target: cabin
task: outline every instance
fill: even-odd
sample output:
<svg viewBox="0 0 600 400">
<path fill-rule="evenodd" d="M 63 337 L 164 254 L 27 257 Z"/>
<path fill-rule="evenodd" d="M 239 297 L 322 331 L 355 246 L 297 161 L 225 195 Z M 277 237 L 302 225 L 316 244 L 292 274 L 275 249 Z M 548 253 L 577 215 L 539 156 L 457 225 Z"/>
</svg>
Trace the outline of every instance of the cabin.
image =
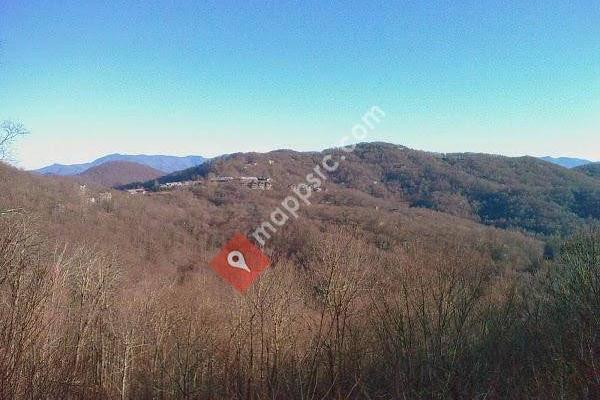
<svg viewBox="0 0 600 400">
<path fill-rule="evenodd" d="M 128 189 L 127 192 L 131 195 L 139 195 L 139 194 L 143 195 L 147 193 L 146 189 L 142 188 L 137 188 L 133 189 Z"/>
</svg>

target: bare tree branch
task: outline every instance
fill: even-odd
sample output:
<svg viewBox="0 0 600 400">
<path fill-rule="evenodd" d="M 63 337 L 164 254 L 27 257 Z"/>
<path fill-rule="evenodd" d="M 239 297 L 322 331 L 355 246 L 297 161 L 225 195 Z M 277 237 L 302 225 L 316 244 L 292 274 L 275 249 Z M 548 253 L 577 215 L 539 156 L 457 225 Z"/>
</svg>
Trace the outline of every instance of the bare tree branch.
<svg viewBox="0 0 600 400">
<path fill-rule="evenodd" d="M 17 138 L 25 135 L 29 133 L 22 123 L 10 121 L 5 121 L 0 124 L 0 160 L 5 160 L 9 155 L 9 151 L 10 147 L 14 142 Z"/>
</svg>

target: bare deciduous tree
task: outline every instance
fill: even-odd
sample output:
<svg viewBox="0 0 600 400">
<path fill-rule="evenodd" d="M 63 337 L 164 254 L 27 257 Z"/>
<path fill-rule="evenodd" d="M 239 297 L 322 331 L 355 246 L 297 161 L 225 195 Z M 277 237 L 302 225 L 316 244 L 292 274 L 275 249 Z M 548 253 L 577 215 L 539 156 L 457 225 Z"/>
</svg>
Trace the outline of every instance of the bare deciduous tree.
<svg viewBox="0 0 600 400">
<path fill-rule="evenodd" d="M 17 138 L 25 135 L 29 133 L 22 123 L 11 121 L 5 121 L 0 124 L 0 160 L 6 160 L 9 156 L 9 151 L 11 146 Z"/>
<path fill-rule="evenodd" d="M 0 124 L 0 162 L 9 159 L 10 155 L 10 147 L 18 137 L 23 136 L 29 133 L 23 124 L 17 122 L 9 121 L 5 121 Z M 0 216 L 13 212 L 14 212 L 19 210 L 4 210 L 0 209 Z"/>
</svg>

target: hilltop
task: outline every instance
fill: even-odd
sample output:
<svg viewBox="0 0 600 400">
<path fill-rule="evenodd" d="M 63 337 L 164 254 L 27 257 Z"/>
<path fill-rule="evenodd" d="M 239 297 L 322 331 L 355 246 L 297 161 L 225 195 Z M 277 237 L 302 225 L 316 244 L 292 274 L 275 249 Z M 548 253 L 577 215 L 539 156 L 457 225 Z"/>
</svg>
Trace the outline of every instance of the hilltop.
<svg viewBox="0 0 600 400">
<path fill-rule="evenodd" d="M 134 182 L 140 182 L 155 179 L 163 175 L 164 172 L 141 164 L 125 161 L 110 161 L 94 167 L 92 167 L 83 172 L 76 175 L 78 179 L 84 182 L 92 183 L 108 187 L 111 187 L 128 184 Z"/>
</svg>

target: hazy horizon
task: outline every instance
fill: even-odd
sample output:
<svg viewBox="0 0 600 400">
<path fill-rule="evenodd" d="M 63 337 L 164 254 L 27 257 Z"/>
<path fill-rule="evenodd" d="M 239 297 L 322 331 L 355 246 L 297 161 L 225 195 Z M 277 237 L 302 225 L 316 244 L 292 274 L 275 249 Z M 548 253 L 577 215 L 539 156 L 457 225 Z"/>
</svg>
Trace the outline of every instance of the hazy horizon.
<svg viewBox="0 0 600 400">
<path fill-rule="evenodd" d="M 177 157 L 200 156 L 208 159 L 227 154 L 254 152 L 252 149 L 247 151 L 232 151 L 225 153 L 211 155 L 207 155 L 199 153 L 182 153 L 178 154 L 166 153 L 148 153 L 130 152 L 132 153 L 118 151 L 97 155 L 99 156 L 89 159 L 82 159 L 71 162 L 63 162 L 57 161 L 31 168 L 26 168 L 20 164 L 18 160 L 10 160 L 9 163 L 26 170 L 34 170 L 49 166 L 56 164 L 61 165 L 83 164 L 91 162 L 103 157 L 116 154 L 123 155 L 130 155 L 135 156 L 139 155 L 152 156 L 172 156 Z M 455 152 L 458 153 L 478 153 L 512 157 L 530 156 L 540 158 L 544 157 L 580 159 L 592 162 L 600 162 L 600 160 L 590 159 L 574 156 L 560 156 L 538 155 L 530 154 L 508 155 L 497 153 L 491 153 L 464 151 Z M 314 149 L 300 150 L 289 148 L 280 148 L 261 151 L 259 153 L 264 153 L 279 150 L 289 150 L 305 152 L 316 151 L 322 151 L 332 147 L 333 146 L 327 146 L 320 149 Z M 415 150 L 436 153 L 445 153 L 433 150 L 423 149 L 412 149 Z M 396 145 L 403 145 L 400 143 L 385 142 Z"/>
</svg>

